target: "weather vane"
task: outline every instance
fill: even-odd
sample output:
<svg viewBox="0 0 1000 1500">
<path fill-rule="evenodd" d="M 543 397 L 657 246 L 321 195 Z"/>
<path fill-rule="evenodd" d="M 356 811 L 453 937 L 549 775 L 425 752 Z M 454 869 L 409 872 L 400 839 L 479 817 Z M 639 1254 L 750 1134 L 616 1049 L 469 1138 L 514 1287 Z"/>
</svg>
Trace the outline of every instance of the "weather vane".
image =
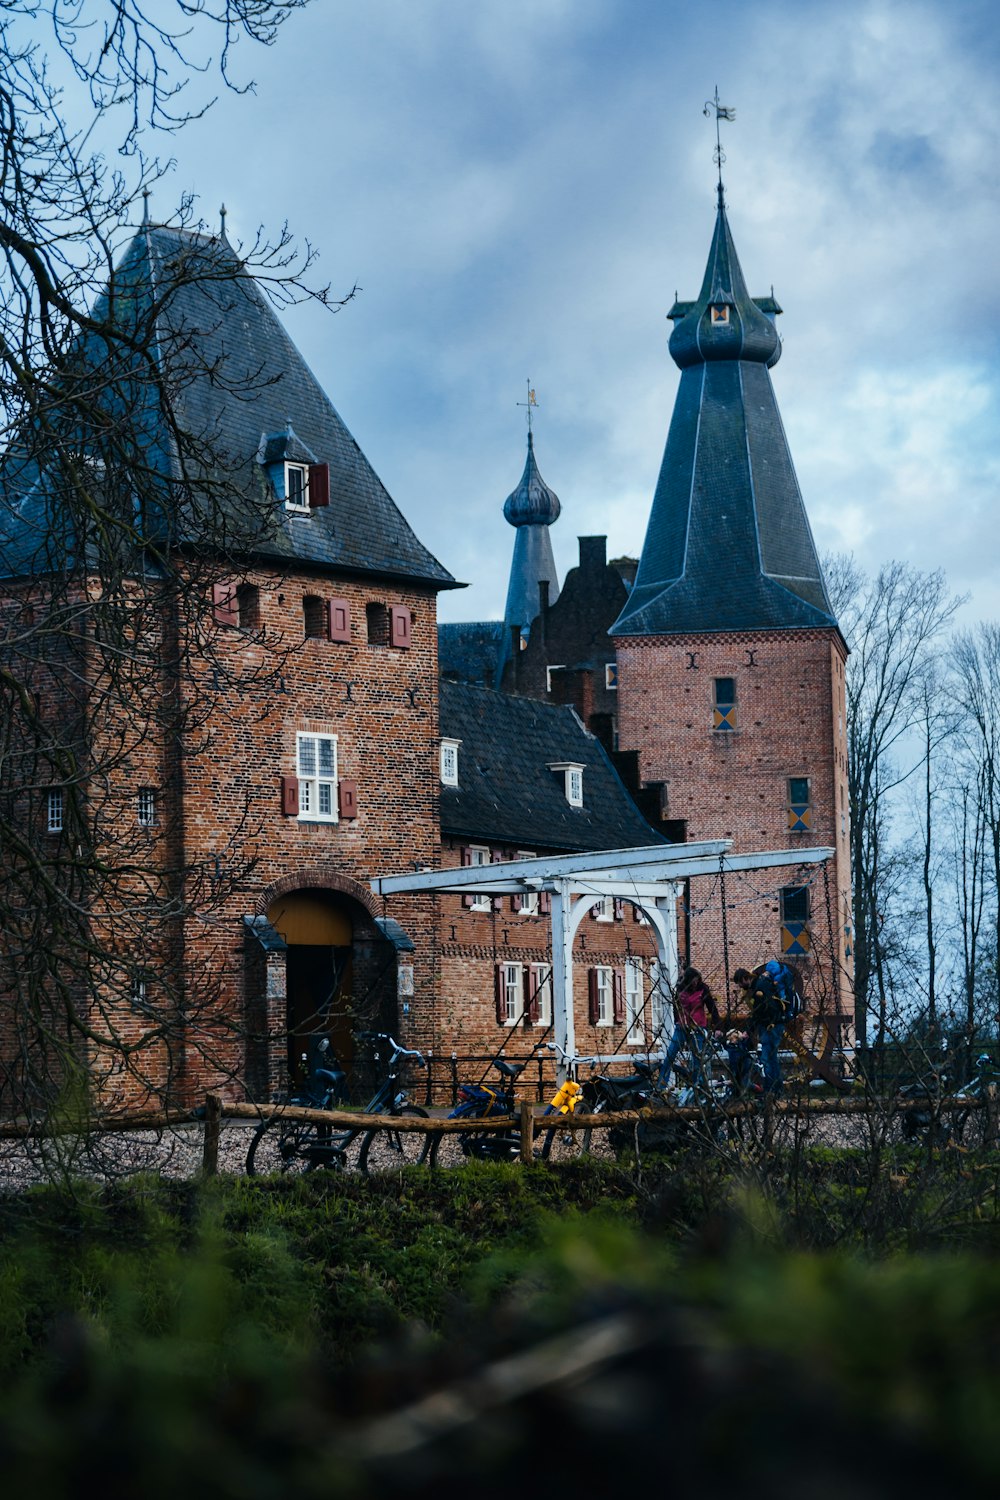
<svg viewBox="0 0 1000 1500">
<path fill-rule="evenodd" d="M 714 99 L 706 101 L 703 111 L 704 116 L 711 118 L 714 112 L 716 124 L 716 132 L 717 142 L 713 157 L 718 169 L 718 189 L 720 204 L 723 197 L 722 166 L 726 159 L 725 153 L 722 149 L 719 125 L 720 120 L 734 121 L 736 112 L 734 107 L 728 107 L 720 105 L 718 89 L 716 84 Z"/>
<path fill-rule="evenodd" d="M 527 408 L 527 418 L 529 434 L 532 432 L 532 408 L 537 409 L 538 404 L 536 400 L 535 392 L 531 385 L 530 377 L 527 382 L 527 401 L 523 403 L 518 402 L 517 405 Z"/>
</svg>

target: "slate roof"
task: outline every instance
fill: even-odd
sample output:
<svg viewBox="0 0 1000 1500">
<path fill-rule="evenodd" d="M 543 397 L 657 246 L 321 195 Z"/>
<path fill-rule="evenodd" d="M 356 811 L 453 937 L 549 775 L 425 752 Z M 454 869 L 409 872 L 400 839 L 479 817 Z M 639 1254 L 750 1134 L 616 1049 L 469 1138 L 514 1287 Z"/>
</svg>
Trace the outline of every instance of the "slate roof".
<svg viewBox="0 0 1000 1500">
<path fill-rule="evenodd" d="M 572 708 L 504 695 L 489 689 L 442 681 L 440 687 L 440 735 L 459 740 L 459 788 L 441 786 L 441 828 L 447 837 L 496 842 L 530 850 L 573 851 L 640 847 L 666 840 L 640 814 L 599 741 L 586 730 Z M 557 762 L 582 764 L 584 807 L 574 808 L 566 800 L 564 775 L 548 768 Z"/>
<path fill-rule="evenodd" d="M 208 525 L 198 490 L 227 493 L 231 514 L 220 518 L 224 544 L 240 550 L 239 498 L 252 498 L 265 518 L 249 549 L 252 556 L 427 584 L 439 589 L 461 586 L 416 537 L 286 332 L 262 290 L 243 268 L 227 240 L 146 224 L 133 239 L 115 272 L 121 318 L 129 318 L 127 291 L 131 291 L 137 321 L 159 300 L 156 323 L 158 360 L 187 458 L 186 500 L 172 511 L 171 538 L 182 545 L 212 544 L 221 532 L 219 515 Z M 330 465 L 330 505 L 300 516 L 287 512 L 271 491 L 263 464 L 287 458 Z M 14 547 L 13 566 L 28 564 L 53 510 L 44 485 L 23 483 L 30 491 L 22 500 L 8 548 Z M 144 414 L 146 454 L 160 452 L 163 473 L 181 479 L 178 451 L 160 406 Z"/>
<path fill-rule="evenodd" d="M 773 298 L 753 300 L 747 291 L 720 194 L 716 226 L 701 292 L 695 303 L 674 303 L 670 352 L 682 373 L 635 584 L 610 634 L 639 636 L 836 626 L 769 375 L 782 350 L 772 318 L 781 310 Z"/>
<path fill-rule="evenodd" d="M 442 677 L 461 682 L 492 686 L 502 665 L 502 655 L 507 627 L 502 620 L 438 624 L 438 652 L 439 672 Z"/>
</svg>

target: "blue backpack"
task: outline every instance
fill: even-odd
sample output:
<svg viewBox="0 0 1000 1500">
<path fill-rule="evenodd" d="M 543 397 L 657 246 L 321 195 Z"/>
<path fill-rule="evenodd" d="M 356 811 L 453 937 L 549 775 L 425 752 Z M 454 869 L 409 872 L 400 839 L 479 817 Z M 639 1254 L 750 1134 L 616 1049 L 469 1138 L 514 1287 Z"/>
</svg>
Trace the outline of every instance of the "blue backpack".
<svg viewBox="0 0 1000 1500">
<path fill-rule="evenodd" d="M 796 1018 L 803 1012 L 803 997 L 796 983 L 796 976 L 788 965 L 772 959 L 765 964 L 764 970 L 773 980 L 777 994 L 783 1007 L 783 1018 L 786 1023 Z"/>
</svg>

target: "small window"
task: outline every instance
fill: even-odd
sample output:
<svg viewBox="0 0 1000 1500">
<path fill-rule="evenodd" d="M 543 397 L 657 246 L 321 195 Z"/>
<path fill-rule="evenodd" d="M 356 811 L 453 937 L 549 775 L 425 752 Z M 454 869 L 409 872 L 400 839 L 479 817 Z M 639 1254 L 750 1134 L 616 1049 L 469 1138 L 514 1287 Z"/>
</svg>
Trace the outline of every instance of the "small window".
<svg viewBox="0 0 1000 1500">
<path fill-rule="evenodd" d="M 63 831 L 64 825 L 64 812 L 65 806 L 64 791 L 60 789 L 50 789 L 47 794 L 47 832 L 56 833 Z"/>
<path fill-rule="evenodd" d="M 304 638 L 308 639 L 326 638 L 328 634 L 327 625 L 327 612 L 325 602 L 320 596 L 306 595 L 303 599 Z"/>
<path fill-rule="evenodd" d="M 522 1019 L 523 1005 L 523 966 L 519 963 L 504 963 L 499 966 L 499 988 L 497 1018 L 502 1025 L 511 1026 L 515 1025 Z"/>
<path fill-rule="evenodd" d="M 140 827 L 152 827 L 156 825 L 157 819 L 156 792 L 154 788 L 140 788 L 137 797 L 137 820 Z"/>
<path fill-rule="evenodd" d="M 552 673 L 565 670 L 564 666 L 560 664 L 555 664 L 546 667 L 546 691 L 551 694 L 552 690 Z"/>
<path fill-rule="evenodd" d="M 618 687 L 618 668 L 616 662 L 609 662 L 605 664 L 605 686 L 607 690 L 615 691 Z"/>
<path fill-rule="evenodd" d="M 714 679 L 713 689 L 714 705 L 713 727 L 716 732 L 729 732 L 737 730 L 736 689 L 736 680 L 730 677 Z"/>
<path fill-rule="evenodd" d="M 730 321 L 730 311 L 728 305 L 713 305 L 710 310 L 711 312 L 711 323 L 714 325 L 728 325 Z"/>
<path fill-rule="evenodd" d="M 552 966 L 548 963 L 531 965 L 530 970 L 531 993 L 530 998 L 530 1018 L 533 1024 L 548 1028 L 552 1023 Z"/>
<path fill-rule="evenodd" d="M 256 629 L 259 623 L 259 591 L 256 585 L 250 584 L 240 584 L 236 590 L 236 609 L 238 626 L 243 629 Z"/>
<path fill-rule="evenodd" d="M 520 891 L 517 900 L 517 910 L 522 914 L 536 914 L 539 909 L 539 895 L 537 891 Z M 528 860 L 536 857 L 534 851 L 518 850 L 515 857 L 519 860 Z"/>
<path fill-rule="evenodd" d="M 390 642 L 390 621 L 389 612 L 384 603 L 373 602 L 366 605 L 367 640 L 370 645 L 381 646 L 388 646 Z"/>
<path fill-rule="evenodd" d="M 472 866 L 478 867 L 487 865 L 491 863 L 490 851 L 487 847 L 471 846 L 463 852 L 463 863 Z M 481 911 L 491 911 L 491 900 L 489 894 L 476 892 L 464 898 L 470 910 Z"/>
<path fill-rule="evenodd" d="M 569 768 L 566 775 L 566 797 L 571 806 L 583 806 L 583 773 L 581 768 Z"/>
<path fill-rule="evenodd" d="M 613 896 L 605 896 L 591 907 L 591 914 L 596 920 L 604 922 L 613 922 L 615 915 L 615 904 Z"/>
<path fill-rule="evenodd" d="M 810 917 L 810 891 L 808 886 L 781 888 L 781 940 L 780 945 L 782 954 L 794 956 L 808 954 L 811 946 L 809 923 Z"/>
<path fill-rule="evenodd" d="M 308 496 L 308 470 L 305 465 L 286 463 L 284 467 L 285 485 L 285 504 L 287 509 L 308 513 L 309 509 Z"/>
<path fill-rule="evenodd" d="M 788 797 L 788 829 L 792 832 L 810 832 L 812 823 L 812 814 L 809 778 L 804 777 L 789 778 L 787 783 Z"/>
<path fill-rule="evenodd" d="M 456 740 L 443 740 L 440 747 L 440 777 L 442 784 L 455 787 L 459 785 L 458 751 L 461 742 Z"/>
<path fill-rule="evenodd" d="M 145 971 L 136 971 L 132 977 L 130 997 L 132 1009 L 142 1014 L 150 1014 L 150 998 L 151 982 L 150 975 Z"/>
<path fill-rule="evenodd" d="M 613 1022 L 613 1001 L 612 968 L 605 966 L 599 966 L 589 971 L 590 981 L 590 1023 L 597 1026 L 611 1026 Z"/>
<path fill-rule="evenodd" d="M 300 820 L 336 822 L 338 818 L 336 790 L 337 764 L 337 741 L 335 736 L 299 733 L 297 737 L 297 763 Z"/>
<path fill-rule="evenodd" d="M 625 961 L 625 1000 L 628 1029 L 625 1045 L 634 1046 L 644 1045 L 645 1041 L 643 1024 L 644 998 L 643 967 L 641 961 L 631 958 Z"/>
</svg>

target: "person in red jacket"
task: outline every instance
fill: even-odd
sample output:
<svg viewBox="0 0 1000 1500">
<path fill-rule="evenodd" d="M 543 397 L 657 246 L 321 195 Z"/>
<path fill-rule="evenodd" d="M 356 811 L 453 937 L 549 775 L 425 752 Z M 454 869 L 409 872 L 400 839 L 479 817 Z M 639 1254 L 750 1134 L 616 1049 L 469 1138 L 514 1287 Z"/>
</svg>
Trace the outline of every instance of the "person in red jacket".
<svg viewBox="0 0 1000 1500">
<path fill-rule="evenodd" d="M 660 1068 L 659 1079 L 661 1087 L 666 1087 L 678 1053 L 686 1045 L 690 1053 L 692 1082 L 697 1086 L 704 1083 L 702 1056 L 709 1026 L 718 1031 L 721 1025 L 716 1002 L 709 986 L 697 969 L 688 966 L 681 977 L 674 995 L 675 1022 L 674 1029 Z"/>
</svg>

